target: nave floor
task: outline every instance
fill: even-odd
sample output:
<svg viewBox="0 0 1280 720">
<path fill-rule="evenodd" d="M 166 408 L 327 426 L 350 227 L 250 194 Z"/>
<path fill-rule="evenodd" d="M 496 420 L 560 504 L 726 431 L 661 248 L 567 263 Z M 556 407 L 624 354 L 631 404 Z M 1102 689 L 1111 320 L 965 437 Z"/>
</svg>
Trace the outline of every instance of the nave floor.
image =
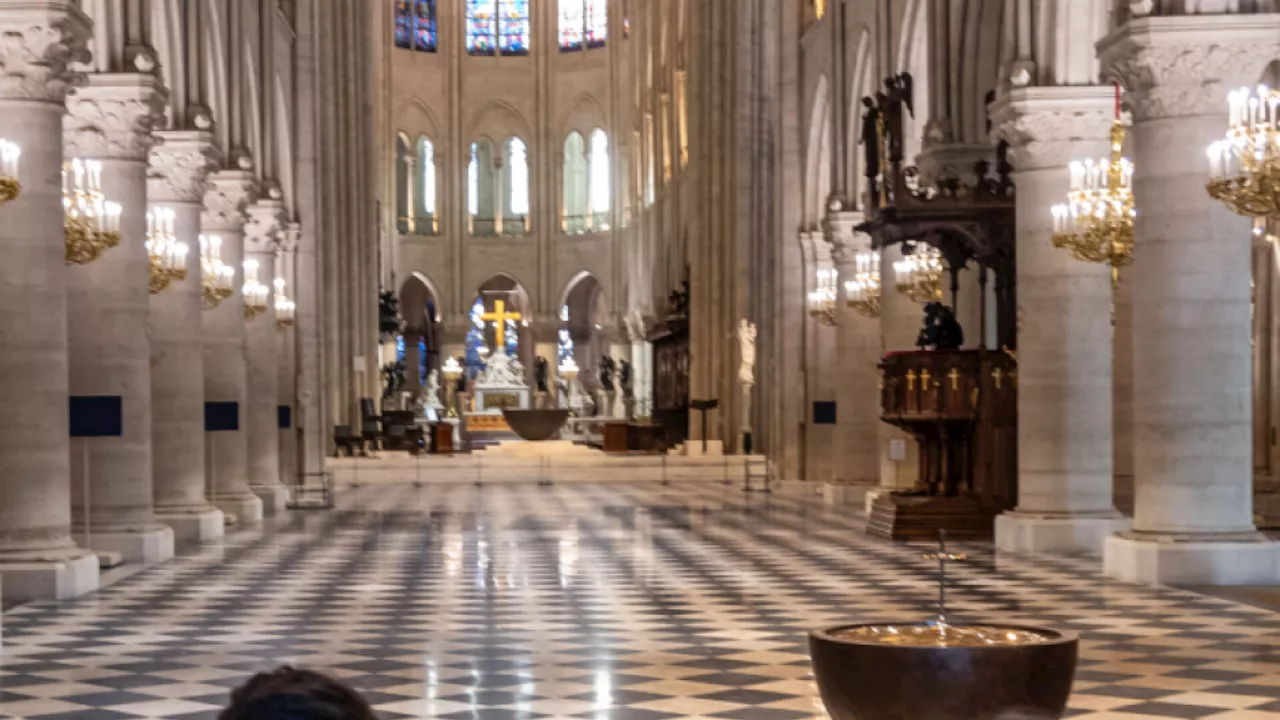
<svg viewBox="0 0 1280 720">
<path fill-rule="evenodd" d="M 847 511 L 788 496 L 745 496 L 733 486 L 573 485 L 549 487 L 375 486 L 341 492 L 337 511 L 292 515 L 277 525 L 138 573 L 85 599 L 20 607 L 5 617 L 0 666 L 0 717 L 103 719 L 148 717 L 213 718 L 231 689 L 253 672 L 287 662 L 330 670 L 364 691 L 383 716 L 477 720 L 555 717 L 630 720 L 684 717 L 784 720 L 823 716 L 808 670 L 805 630 L 853 620 L 924 618 L 933 610 L 935 566 L 916 549 L 869 539 L 847 519 Z M 1280 614 L 1184 591 L 1113 585 L 1096 574 L 1096 559 L 996 560 L 989 549 L 977 545 L 954 571 L 952 614 L 1077 629 L 1084 638 L 1072 714 L 1084 718 L 1280 718 Z"/>
</svg>

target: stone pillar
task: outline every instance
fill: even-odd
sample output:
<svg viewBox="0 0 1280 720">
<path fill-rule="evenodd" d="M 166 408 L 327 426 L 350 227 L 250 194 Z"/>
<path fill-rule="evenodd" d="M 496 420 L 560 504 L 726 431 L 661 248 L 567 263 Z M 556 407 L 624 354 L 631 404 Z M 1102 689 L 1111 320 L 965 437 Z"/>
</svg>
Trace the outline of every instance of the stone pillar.
<svg viewBox="0 0 1280 720">
<path fill-rule="evenodd" d="M 302 421 L 302 415 L 297 398 L 297 338 L 296 319 L 298 315 L 295 308 L 295 324 L 280 329 L 277 337 L 279 352 L 277 405 L 288 409 L 290 418 L 289 428 L 278 428 L 279 448 L 279 478 L 286 487 L 301 484 L 298 450 L 300 442 L 299 431 Z M 297 253 L 301 237 L 301 226 L 297 223 L 287 223 L 282 234 L 281 252 L 278 263 L 282 266 L 277 275 L 285 280 L 285 292 L 296 304 L 298 297 Z"/>
<path fill-rule="evenodd" d="M 202 276 L 199 238 L 206 177 L 217 153 L 211 132 L 198 130 L 156 131 L 161 143 L 150 151 L 148 174 L 148 199 L 151 204 L 173 210 L 175 237 L 188 246 L 187 277 L 150 298 L 149 330 L 151 358 L 152 460 L 156 519 L 172 528 L 178 541 L 205 543 L 220 540 L 224 533 L 223 513 L 208 502 L 205 475 L 202 327 Z"/>
<path fill-rule="evenodd" d="M 1108 157 L 1108 134 L 1114 112 L 1114 91 L 1108 87 L 1015 87 L 994 110 L 998 136 L 1009 142 L 1017 190 L 1017 282 L 1019 311 L 1026 319 L 1018 333 L 1018 507 L 995 519 L 996 546 L 1003 551 L 1039 553 L 1101 553 L 1105 538 L 1129 524 L 1113 506 L 1111 306 L 1112 290 L 1110 266 L 1079 261 L 1052 245 L 1053 219 L 1049 208 L 1065 200 L 1070 184 L 1069 164 L 1074 160 Z"/>
<path fill-rule="evenodd" d="M 836 426 L 814 424 L 814 401 L 836 400 L 834 359 L 837 329 L 823 324 L 819 319 L 809 317 L 806 304 L 806 335 L 804 347 L 804 377 L 792 387 L 790 382 L 787 392 L 801 394 L 803 410 L 803 443 L 804 455 L 802 480 L 813 482 L 829 482 L 835 478 L 836 444 Z M 821 231 L 802 232 L 801 240 L 805 253 L 805 286 L 804 295 L 807 304 L 808 293 L 816 288 L 816 272 L 833 269 L 831 248 Z M 691 438 L 698 419 L 697 413 L 691 413 Z"/>
<path fill-rule="evenodd" d="M 419 345 L 420 335 L 414 334 L 405 334 L 404 339 L 405 382 L 403 390 L 408 396 L 411 406 L 417 399 L 422 391 L 422 386 L 420 377 L 422 358 Z"/>
<path fill-rule="evenodd" d="M 876 319 L 863 316 L 848 306 L 843 284 L 855 278 L 857 254 L 871 251 L 871 238 L 853 229 L 864 220 L 861 212 L 832 212 L 826 221 L 833 263 L 839 274 L 840 283 L 837 306 L 836 349 L 833 377 L 837 402 L 837 423 L 834 450 L 834 480 L 853 484 L 876 485 L 879 479 L 879 454 L 878 447 L 880 418 L 879 373 L 878 366 L 881 356 L 880 324 Z"/>
<path fill-rule="evenodd" d="M 1121 271 L 1121 283 L 1114 293 L 1113 364 L 1113 476 L 1114 480 L 1113 495 L 1117 509 L 1132 517 L 1134 504 L 1133 367 L 1133 356 L 1132 267 Z"/>
<path fill-rule="evenodd" d="M 89 264 L 70 267 L 68 281 L 69 380 L 72 396 L 119 396 L 123 404 L 123 435 L 118 438 L 99 438 L 79 441 L 88 445 L 87 459 L 79 448 L 72 447 L 72 523 L 78 533 L 84 534 L 87 506 L 91 550 L 118 552 L 129 562 L 161 562 L 174 556 L 173 530 L 155 520 L 152 457 L 151 354 L 148 336 L 149 296 L 147 286 L 148 258 L 145 246 L 147 199 L 146 161 L 153 139 L 149 130 L 162 117 L 165 92 L 153 74 L 89 74 L 89 82 L 68 98 L 64 121 L 64 156 L 102 162 L 102 192 L 108 200 L 122 205 L 120 244 Z"/>
<path fill-rule="evenodd" d="M 288 501 L 288 491 L 280 481 L 278 406 L 279 341 L 274 304 L 274 280 L 277 275 L 277 256 L 281 248 L 280 237 L 284 222 L 284 207 L 277 188 L 271 188 L 269 196 L 247 207 L 248 221 L 245 226 L 245 246 L 246 259 L 258 262 L 257 279 L 273 291 L 268 295 L 266 311 L 245 319 L 245 350 L 247 398 L 244 415 L 247 429 L 248 475 L 250 489 L 262 500 L 264 516 L 274 515 L 284 510 Z"/>
<path fill-rule="evenodd" d="M 540 314 L 535 317 L 531 329 L 534 342 L 535 363 L 539 356 L 547 361 L 547 393 L 545 401 L 539 398 L 536 380 L 536 367 L 531 368 L 534 374 L 530 383 L 533 394 L 532 403 L 544 402 L 547 408 L 559 407 L 556 403 L 556 386 L 559 366 L 558 345 L 559 319 L 557 315 Z"/>
<path fill-rule="evenodd" d="M 99 583 L 98 558 L 75 545 L 70 530 L 70 449 L 67 407 L 68 386 L 67 283 L 59 176 L 63 160 L 62 120 L 66 93 L 75 77 L 66 64 L 89 59 L 85 48 L 91 24 L 72 1 L 52 1 L 0 7 L 0 26 L 7 50 L 0 61 L 0 136 L 21 146 L 20 197 L 0 207 L 0 246 L 5 251 L 0 273 L 0 335 L 0 397 L 4 397 L 5 411 L 0 418 L 0 522 L 0 569 L 5 603 L 74 597 L 97 589 Z"/>
<path fill-rule="evenodd" d="M 206 470 L 210 499 L 225 513 L 231 514 L 242 524 L 259 522 L 263 516 L 263 502 L 249 487 L 247 424 L 247 385 L 245 329 L 242 288 L 245 235 L 245 209 L 255 196 L 256 186 L 252 173 L 245 169 L 224 169 L 210 175 L 208 190 L 204 197 L 203 232 L 221 237 L 221 257 L 223 262 L 235 269 L 234 293 L 213 308 L 207 308 L 203 314 L 203 345 L 205 402 L 238 403 L 239 429 L 206 433 Z"/>
<path fill-rule="evenodd" d="M 1226 95 L 1230 89 L 1258 82 L 1267 63 L 1280 54 L 1280 14 L 1136 18 L 1098 44 L 1103 67 L 1126 86 L 1133 113 L 1134 189 L 1138 208 L 1133 269 L 1135 514 L 1132 532 L 1108 537 L 1104 552 L 1104 572 L 1121 580 L 1169 584 L 1269 584 L 1280 580 L 1280 547 L 1257 532 L 1252 523 L 1250 333 L 1251 223 L 1207 197 L 1205 147 L 1222 137 L 1226 128 Z"/>
<path fill-rule="evenodd" d="M 914 350 L 923 319 L 923 306 L 896 290 L 893 266 L 904 258 L 901 245 L 893 245 L 883 249 L 881 256 L 882 290 L 880 328 L 882 353 Z M 919 481 L 919 445 L 911 434 L 891 424 L 882 422 L 879 424 L 880 460 L 880 487 L 890 489 L 913 488 Z"/>
</svg>

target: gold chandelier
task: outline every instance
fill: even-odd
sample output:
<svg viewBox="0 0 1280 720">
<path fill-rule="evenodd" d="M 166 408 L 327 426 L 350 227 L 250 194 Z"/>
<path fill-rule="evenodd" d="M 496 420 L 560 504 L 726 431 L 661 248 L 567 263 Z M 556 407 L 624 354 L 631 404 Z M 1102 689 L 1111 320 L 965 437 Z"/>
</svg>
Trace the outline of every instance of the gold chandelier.
<svg viewBox="0 0 1280 720">
<path fill-rule="evenodd" d="M 1276 126 L 1280 118 L 1276 110 L 1280 103 L 1280 91 L 1270 90 L 1266 85 L 1259 85 L 1254 92 L 1245 86 L 1228 94 L 1229 123 L 1225 138 L 1212 144 L 1208 149 L 1211 177 L 1207 185 L 1209 195 L 1227 206 L 1232 212 L 1246 217 L 1261 218 L 1280 214 L 1280 129 Z"/>
<path fill-rule="evenodd" d="M 92 262 L 108 249 L 118 246 L 120 242 L 120 218 L 123 208 L 117 203 L 106 201 L 101 189 L 101 163 L 97 161 L 74 159 L 63 165 L 62 174 L 65 246 L 65 260 L 74 264 L 86 264 Z"/>
<path fill-rule="evenodd" d="M 835 318 L 837 298 L 838 272 L 834 269 L 817 270 L 815 289 L 808 294 L 809 315 L 823 325 L 830 326 L 835 326 Z"/>
<path fill-rule="evenodd" d="M 895 283 L 897 291 L 904 294 L 913 301 L 920 304 L 941 301 L 943 296 L 942 281 L 945 270 L 941 254 L 936 248 L 919 244 L 913 253 L 894 263 Z"/>
<path fill-rule="evenodd" d="M 274 304 L 276 315 L 277 328 L 282 330 L 293 326 L 296 318 L 296 303 L 290 300 L 285 293 L 286 283 L 284 278 L 278 277 L 274 279 L 275 295 L 275 300 Z"/>
<path fill-rule="evenodd" d="M 268 287 L 257 279 L 257 274 L 259 267 L 259 261 L 247 258 L 243 263 L 245 281 L 242 290 L 244 306 L 244 317 L 248 320 L 252 320 L 267 311 L 269 291 Z"/>
<path fill-rule="evenodd" d="M 21 149 L 17 144 L 4 139 L 0 139 L 0 206 L 17 198 L 21 191 L 21 184 L 19 180 L 19 164 Z"/>
<path fill-rule="evenodd" d="M 847 305 L 865 317 L 876 318 L 881 315 L 881 277 L 879 252 L 858 253 L 855 259 L 855 279 L 845 282 L 845 286 Z"/>
<path fill-rule="evenodd" d="M 207 235 L 203 234 L 198 237 L 201 250 L 202 292 L 203 305 L 207 309 L 217 308 L 221 302 L 234 294 L 234 269 L 222 262 L 220 255 L 221 239 L 218 235 Z"/>
<path fill-rule="evenodd" d="M 147 212 L 147 232 L 145 244 L 149 259 L 149 293 L 156 294 L 162 292 L 174 281 L 181 282 L 187 277 L 186 260 L 189 250 L 187 244 L 177 240 L 174 230 L 175 211 L 168 208 L 156 208 Z"/>
<path fill-rule="evenodd" d="M 1118 116 L 1110 131 L 1110 156 L 1096 163 L 1093 159 L 1070 164 L 1071 188 L 1068 194 L 1068 203 L 1053 206 L 1054 230 L 1052 241 L 1053 247 L 1067 251 L 1078 261 L 1105 264 L 1111 266 L 1113 283 L 1118 282 L 1120 268 L 1131 265 L 1133 250 L 1133 225 L 1136 214 L 1132 190 L 1133 164 L 1121 155 L 1126 131 Z"/>
</svg>

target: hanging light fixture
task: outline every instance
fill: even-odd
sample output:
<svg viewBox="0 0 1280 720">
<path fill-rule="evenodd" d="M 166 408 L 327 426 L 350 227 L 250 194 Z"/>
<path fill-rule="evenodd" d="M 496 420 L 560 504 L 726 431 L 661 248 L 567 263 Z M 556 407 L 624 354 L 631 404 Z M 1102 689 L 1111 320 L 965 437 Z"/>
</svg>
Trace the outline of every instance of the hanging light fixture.
<svg viewBox="0 0 1280 720">
<path fill-rule="evenodd" d="M 1280 128 L 1276 127 L 1280 119 L 1277 109 L 1280 104 L 1280 92 L 1260 84 L 1255 90 L 1245 87 L 1228 94 L 1229 120 L 1225 138 L 1212 144 L 1208 149 L 1211 177 L 1207 185 L 1209 195 L 1224 204 L 1233 212 L 1242 216 L 1258 218 L 1280 214 Z"/>
<path fill-rule="evenodd" d="M 1132 263 L 1134 220 L 1136 213 L 1132 189 L 1133 163 L 1122 154 L 1126 133 L 1120 114 L 1120 92 L 1117 84 L 1115 117 L 1110 133 L 1110 152 L 1108 158 L 1096 161 L 1092 159 L 1072 162 L 1069 167 L 1071 184 L 1067 203 L 1053 206 L 1054 231 L 1051 242 L 1055 248 L 1066 250 L 1075 260 L 1110 265 L 1114 284 L 1119 282 L 1119 269 Z"/>
<path fill-rule="evenodd" d="M 245 281 L 242 290 L 244 306 L 244 316 L 247 320 L 251 320 L 268 310 L 269 288 L 257 279 L 259 264 L 257 260 L 246 259 L 243 263 Z"/>
<path fill-rule="evenodd" d="M 21 149 L 17 144 L 0 138 L 0 206 L 17 198 L 21 191 L 21 184 L 19 180 L 19 164 Z"/>
<path fill-rule="evenodd" d="M 234 269 L 222 262 L 220 255 L 221 240 L 220 236 L 201 234 L 199 238 L 201 251 L 202 295 L 205 309 L 215 309 L 221 302 L 234 294 Z"/>
<path fill-rule="evenodd" d="M 869 318 L 878 318 L 881 314 L 881 286 L 880 253 L 874 252 L 858 253 L 855 259 L 855 278 L 845 283 L 846 298 L 848 306 L 855 309 L 859 314 Z"/>
<path fill-rule="evenodd" d="M 274 279 L 275 299 L 274 305 L 276 314 L 277 327 L 282 330 L 294 326 L 296 313 L 296 303 L 287 298 L 286 291 L 286 282 L 284 278 L 278 277 Z"/>
<path fill-rule="evenodd" d="M 894 263 L 895 283 L 897 291 L 905 295 L 913 301 L 920 304 L 942 301 L 942 280 L 945 270 L 940 251 L 930 246 L 917 245 L 913 253 Z"/>
<path fill-rule="evenodd" d="M 101 163 L 97 161 L 74 159 L 63 166 L 62 177 L 64 213 L 65 257 L 68 263 L 85 264 L 95 261 L 104 251 L 119 246 L 121 206 L 117 203 L 106 201 L 101 190 Z"/>
<path fill-rule="evenodd" d="M 171 283 L 184 281 L 187 275 L 186 260 L 189 250 L 187 244 L 177 240 L 174 231 L 175 210 L 167 208 L 155 208 L 147 212 L 147 232 L 145 244 L 149 259 L 149 290 L 151 294 L 157 294 L 168 288 Z"/>
<path fill-rule="evenodd" d="M 838 279 L 838 271 L 834 269 L 817 270 L 816 277 L 816 286 L 808 295 L 809 314 L 821 324 L 827 326 L 835 326 Z"/>
</svg>

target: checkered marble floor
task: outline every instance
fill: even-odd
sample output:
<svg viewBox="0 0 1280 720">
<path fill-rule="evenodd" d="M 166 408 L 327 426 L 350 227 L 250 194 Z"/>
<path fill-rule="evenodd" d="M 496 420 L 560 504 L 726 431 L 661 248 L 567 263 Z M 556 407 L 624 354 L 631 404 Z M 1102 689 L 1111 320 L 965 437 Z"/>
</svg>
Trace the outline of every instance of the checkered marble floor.
<svg viewBox="0 0 1280 720">
<path fill-rule="evenodd" d="M 868 539 L 847 511 L 788 496 L 749 495 L 719 483 L 680 488 L 654 484 L 415 488 L 405 484 L 345 489 L 335 511 L 292 514 L 278 524 L 135 574 L 90 597 L 71 602 L 28 605 L 6 614 L 0 664 L 0 718 L 213 718 L 234 687 L 252 673 L 284 662 L 328 670 L 363 690 L 384 718 L 437 717 L 459 720 L 535 718 L 788 720 L 824 716 L 807 666 L 806 629 L 858 620 L 924 618 L 933 610 L 935 568 L 919 549 Z M 1070 711 L 1074 718 L 1280 718 L 1280 614 L 1184 591 L 1115 585 L 1098 576 L 1095 559 L 998 559 L 985 546 L 969 546 L 970 561 L 953 569 L 952 614 L 1079 630 L 1083 651 Z"/>
</svg>

